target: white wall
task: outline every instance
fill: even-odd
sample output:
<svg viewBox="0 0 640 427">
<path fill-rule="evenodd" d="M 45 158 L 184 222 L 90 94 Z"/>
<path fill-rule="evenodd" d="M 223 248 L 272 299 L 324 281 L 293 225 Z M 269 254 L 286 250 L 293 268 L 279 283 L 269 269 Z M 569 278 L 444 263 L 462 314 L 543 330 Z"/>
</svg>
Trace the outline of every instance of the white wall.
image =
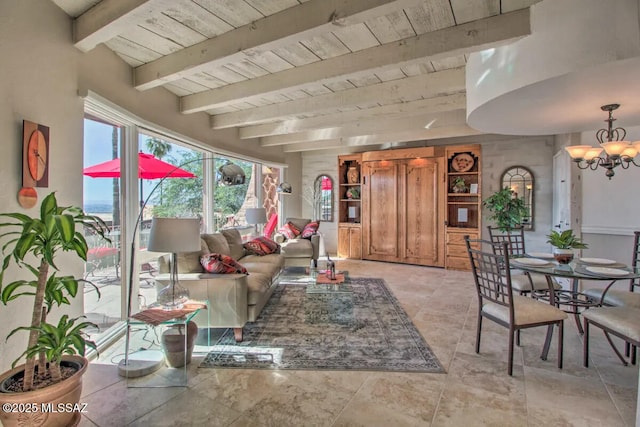
<svg viewBox="0 0 640 427">
<path fill-rule="evenodd" d="M 597 171 L 586 170 L 581 172 L 583 187 L 583 209 L 582 232 L 590 234 L 621 235 L 630 235 L 635 230 L 640 230 L 640 170 L 632 165 L 627 171 L 619 167 L 615 169 L 615 176 L 609 179 L 605 176 L 605 169 L 599 167 Z M 595 138 L 595 132 L 582 132 L 580 144 L 596 146 L 597 142 Z M 627 127 L 627 141 L 640 141 L 640 127 Z M 637 159 L 640 165 L 640 155 Z"/>
</svg>

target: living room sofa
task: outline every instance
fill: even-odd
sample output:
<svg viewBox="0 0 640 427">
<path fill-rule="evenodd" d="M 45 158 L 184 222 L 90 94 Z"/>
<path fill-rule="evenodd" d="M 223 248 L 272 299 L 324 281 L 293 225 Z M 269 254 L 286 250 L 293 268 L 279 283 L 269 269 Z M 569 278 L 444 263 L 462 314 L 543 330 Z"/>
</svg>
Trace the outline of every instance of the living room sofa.
<svg viewBox="0 0 640 427">
<path fill-rule="evenodd" d="M 178 276 L 180 284 L 189 290 L 191 300 L 208 300 L 208 309 L 200 311 L 194 320 L 201 327 L 224 328 L 233 328 L 236 341 L 242 341 L 242 329 L 246 323 L 255 321 L 274 290 L 284 265 L 285 257 L 280 253 L 261 255 L 250 254 L 245 250 L 240 233 L 235 229 L 227 229 L 217 233 L 201 235 L 201 251 L 178 254 Z M 248 274 L 215 274 L 206 272 L 200 262 L 200 257 L 210 253 L 228 255 L 247 269 Z M 170 283 L 170 255 L 165 255 L 159 258 L 159 273 L 156 279 L 158 291 Z"/>
<path fill-rule="evenodd" d="M 282 233 L 278 231 L 274 236 L 274 240 L 281 245 L 281 251 L 285 259 L 285 266 L 288 267 L 292 266 L 309 267 L 312 260 L 316 268 L 320 250 L 320 235 L 316 232 L 309 238 L 305 238 L 300 235 L 292 238 L 288 238 Z M 311 219 L 299 218 L 287 218 L 284 223 L 286 224 L 290 222 L 299 230 L 304 230 L 305 226 L 311 222 Z"/>
</svg>

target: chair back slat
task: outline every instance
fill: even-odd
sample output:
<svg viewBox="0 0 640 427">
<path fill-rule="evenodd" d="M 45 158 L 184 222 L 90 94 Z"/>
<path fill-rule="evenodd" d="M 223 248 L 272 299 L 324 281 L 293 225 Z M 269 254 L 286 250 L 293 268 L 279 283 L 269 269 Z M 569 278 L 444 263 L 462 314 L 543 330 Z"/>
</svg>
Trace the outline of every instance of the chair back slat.
<svg viewBox="0 0 640 427">
<path fill-rule="evenodd" d="M 509 254 L 510 257 L 522 257 L 525 253 L 525 248 L 524 229 L 520 227 L 503 232 L 496 227 L 488 226 L 489 240 L 493 243 L 498 245 L 494 246 L 494 250 L 498 250 L 501 251 L 503 247 L 501 244 L 506 242 L 508 244 Z"/>
<path fill-rule="evenodd" d="M 474 240 L 465 235 L 465 240 L 480 304 L 481 306 L 486 300 L 501 305 L 510 307 L 511 318 L 513 321 L 513 293 L 511 285 L 508 242 L 494 243 L 484 240 Z M 491 252 L 482 250 L 483 246 L 492 248 Z M 500 246 L 498 249 L 494 246 Z"/>
<path fill-rule="evenodd" d="M 638 267 L 640 267 L 640 231 L 634 231 L 634 239 L 633 250 L 632 261 L 631 265 L 634 270 Z M 630 279 L 629 286 L 629 291 L 634 292 L 636 287 L 640 287 L 640 279 L 634 278 L 636 279 Z"/>
</svg>

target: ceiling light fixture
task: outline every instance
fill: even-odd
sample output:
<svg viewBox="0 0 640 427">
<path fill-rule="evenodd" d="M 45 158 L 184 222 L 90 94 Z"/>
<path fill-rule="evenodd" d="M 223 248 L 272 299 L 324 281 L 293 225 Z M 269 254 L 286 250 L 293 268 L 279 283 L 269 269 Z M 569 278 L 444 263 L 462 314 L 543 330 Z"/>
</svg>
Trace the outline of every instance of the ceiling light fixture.
<svg viewBox="0 0 640 427">
<path fill-rule="evenodd" d="M 564 147 L 580 169 L 587 169 L 596 170 L 599 166 L 606 169 L 605 175 L 610 179 L 615 175 L 614 169 L 619 166 L 625 169 L 629 168 L 631 164 L 640 168 L 640 164 L 636 163 L 634 158 L 640 151 L 640 140 L 633 143 L 623 140 L 626 136 L 626 129 L 619 127 L 613 129 L 613 123 L 616 119 L 613 118 L 613 112 L 621 105 L 617 104 L 609 104 L 601 107 L 602 111 L 608 111 L 609 115 L 607 120 L 608 126 L 597 131 L 596 138 L 602 147 L 593 147 L 589 145 L 581 145 Z M 604 149 L 604 156 L 600 156 Z"/>
</svg>

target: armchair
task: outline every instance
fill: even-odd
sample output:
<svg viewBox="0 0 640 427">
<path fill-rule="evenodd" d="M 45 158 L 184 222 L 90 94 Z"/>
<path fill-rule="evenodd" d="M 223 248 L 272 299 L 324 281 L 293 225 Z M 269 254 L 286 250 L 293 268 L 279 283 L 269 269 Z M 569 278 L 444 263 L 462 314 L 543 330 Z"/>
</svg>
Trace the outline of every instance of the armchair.
<svg viewBox="0 0 640 427">
<path fill-rule="evenodd" d="M 308 238 L 302 236 L 302 234 L 292 238 L 288 238 L 282 233 L 276 232 L 273 239 L 281 245 L 281 253 L 285 259 L 285 267 L 298 266 L 308 267 L 313 260 L 314 266 L 317 266 L 317 262 L 320 250 L 320 234 L 316 231 Z M 292 223 L 298 230 L 303 231 L 311 221 L 310 219 L 300 218 L 286 218 L 285 223 Z"/>
</svg>

